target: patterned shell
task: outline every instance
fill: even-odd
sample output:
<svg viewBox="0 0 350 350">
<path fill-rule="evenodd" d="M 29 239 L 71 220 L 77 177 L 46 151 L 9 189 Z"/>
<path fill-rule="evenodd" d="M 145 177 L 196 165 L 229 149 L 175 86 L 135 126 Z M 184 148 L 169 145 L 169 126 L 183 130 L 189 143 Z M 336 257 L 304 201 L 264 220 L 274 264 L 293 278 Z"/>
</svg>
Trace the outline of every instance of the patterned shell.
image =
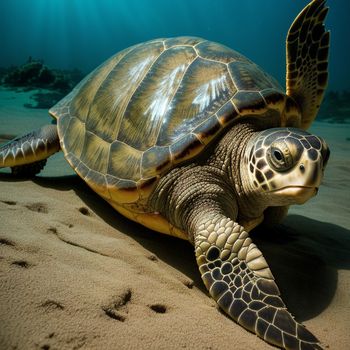
<svg viewBox="0 0 350 350">
<path fill-rule="evenodd" d="M 253 115 L 266 118 L 264 126 L 268 127 L 286 124 L 286 119 L 293 114 L 293 107 L 277 82 L 244 56 L 222 45 L 199 38 L 189 37 L 160 39 L 133 46 L 113 56 L 92 72 L 68 95 L 51 109 L 50 113 L 58 120 L 58 130 L 62 148 L 68 161 L 78 174 L 96 191 L 104 198 L 122 204 L 146 200 L 160 176 L 178 164 L 199 154 L 222 130 L 238 120 Z"/>
</svg>

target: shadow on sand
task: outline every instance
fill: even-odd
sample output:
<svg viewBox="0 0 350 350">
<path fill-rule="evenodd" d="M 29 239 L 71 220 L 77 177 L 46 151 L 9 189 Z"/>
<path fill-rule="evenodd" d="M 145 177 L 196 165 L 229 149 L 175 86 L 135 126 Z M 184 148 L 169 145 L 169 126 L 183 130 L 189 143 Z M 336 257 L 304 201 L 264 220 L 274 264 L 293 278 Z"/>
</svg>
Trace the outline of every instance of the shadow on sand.
<svg viewBox="0 0 350 350">
<path fill-rule="evenodd" d="M 271 230 L 261 228 L 254 230 L 251 234 L 252 239 L 262 251 L 271 268 L 281 292 L 283 298 L 289 309 L 299 321 L 305 321 L 319 314 L 329 306 L 336 291 L 338 282 L 338 269 L 350 269 L 350 231 L 333 224 L 314 220 L 298 215 L 289 215 L 283 224 Z M 84 203 L 108 224 L 121 232 L 126 234 L 160 259 L 183 273 L 192 280 L 197 287 L 206 293 L 194 257 L 193 247 L 186 241 L 157 233 L 127 219 L 119 214 L 106 202 L 99 197 L 77 176 L 67 176 L 63 177 L 36 177 L 33 181 L 39 185 L 62 191 L 74 190 Z M 0 174 L 1 181 L 17 181 L 6 174 Z"/>
</svg>

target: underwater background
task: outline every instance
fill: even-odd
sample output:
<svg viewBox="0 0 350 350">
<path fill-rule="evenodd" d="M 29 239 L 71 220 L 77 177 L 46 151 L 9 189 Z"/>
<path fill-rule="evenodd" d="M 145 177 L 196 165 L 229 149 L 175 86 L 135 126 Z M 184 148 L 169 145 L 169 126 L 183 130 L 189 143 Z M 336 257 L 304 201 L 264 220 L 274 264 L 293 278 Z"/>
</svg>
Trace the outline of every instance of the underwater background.
<svg viewBox="0 0 350 350">
<path fill-rule="evenodd" d="M 123 217 L 88 188 L 68 164 L 61 151 L 51 156 L 42 172 L 32 179 L 20 179 L 12 177 L 8 168 L 0 168 L 0 349 L 205 349 L 242 349 L 271 350 L 271 347 L 224 316 L 209 298 L 200 277 L 191 245 L 187 242 L 153 232 Z M 0 144 L 52 122 L 47 110 L 69 92 L 80 79 L 115 53 L 134 44 L 160 37 L 197 36 L 226 45 L 248 57 L 285 86 L 285 40 L 290 24 L 310 0 L 0 0 Z M 328 90 L 318 116 L 309 131 L 325 139 L 332 151 L 318 195 L 301 206 L 292 206 L 285 221 L 275 229 L 252 232 L 253 240 L 263 252 L 272 270 L 286 304 L 294 316 L 316 334 L 326 349 L 343 350 L 350 349 L 350 118 L 350 0 L 327 0 L 330 9 L 325 25 L 331 32 Z"/>
<path fill-rule="evenodd" d="M 285 41 L 289 27 L 300 11 L 308 4 L 309 0 L 216 0 L 175 0 L 171 1 L 155 0 L 0 0 L 0 143 L 38 127 L 50 121 L 47 110 L 63 97 L 87 74 L 115 53 L 135 44 L 154 39 L 181 36 L 196 36 L 221 43 L 245 55 L 278 80 L 285 87 Z M 343 177 L 339 180 L 339 188 L 349 181 L 350 127 L 350 0 L 328 0 L 329 11 L 325 24 L 331 35 L 328 88 L 316 120 L 310 129 L 333 143 L 338 152 L 332 154 L 331 164 L 339 154 L 338 165 Z M 61 164 L 54 166 L 55 175 L 73 173 L 61 154 Z M 350 221 L 342 216 L 339 220 L 350 227 Z M 342 167 L 345 159 L 347 168 Z M 336 177 L 331 174 L 332 180 Z"/>
<path fill-rule="evenodd" d="M 175 0 L 171 1 L 155 0 L 0 0 L 0 143 L 49 122 L 47 110 L 68 93 L 88 73 L 117 52 L 141 42 L 163 37 L 196 36 L 221 43 L 245 55 L 278 80 L 285 87 L 285 40 L 289 27 L 299 12 L 308 4 L 309 0 L 215 0 Z M 348 146 L 350 142 L 350 22 L 350 0 L 328 0 L 327 4 L 330 8 L 326 21 L 326 27 L 331 33 L 328 88 L 316 121 L 325 121 L 339 125 L 339 129 L 344 133 L 342 141 Z M 331 130 L 324 124 L 324 138 L 330 137 Z"/>
<path fill-rule="evenodd" d="M 308 4 L 309 0 L 175 0 L 171 1 L 155 0 L 0 0 L 0 143 L 41 126 L 51 120 L 46 111 L 68 93 L 87 74 L 117 52 L 138 43 L 154 39 L 181 36 L 196 36 L 221 43 L 245 55 L 278 80 L 283 88 L 285 84 L 286 65 L 285 60 L 285 42 L 288 29 L 300 11 Z M 330 9 L 325 22 L 326 27 L 331 33 L 328 89 L 311 132 L 321 128 L 321 135 L 327 140 L 334 139 L 340 147 L 341 157 L 349 162 L 350 130 L 350 0 L 327 0 Z M 61 154 L 61 165 L 53 167 L 57 174 L 73 173 Z M 327 122 L 319 126 L 317 122 Z"/>
<path fill-rule="evenodd" d="M 201 37 L 224 44 L 242 53 L 262 67 L 284 85 L 285 71 L 285 38 L 289 27 L 295 17 L 309 1 L 303 0 L 215 0 L 175 0 L 171 1 L 155 0 L 0 0 L 0 67 L 23 64 L 29 57 L 42 60 L 50 67 L 62 69 L 79 68 L 85 75 L 113 54 L 129 46 L 155 38 L 188 35 Z M 329 88 L 333 90 L 349 89 L 350 67 L 350 28 L 349 24 L 350 4 L 349 0 L 328 0 L 330 10 L 326 23 L 331 32 L 330 76 Z"/>
</svg>

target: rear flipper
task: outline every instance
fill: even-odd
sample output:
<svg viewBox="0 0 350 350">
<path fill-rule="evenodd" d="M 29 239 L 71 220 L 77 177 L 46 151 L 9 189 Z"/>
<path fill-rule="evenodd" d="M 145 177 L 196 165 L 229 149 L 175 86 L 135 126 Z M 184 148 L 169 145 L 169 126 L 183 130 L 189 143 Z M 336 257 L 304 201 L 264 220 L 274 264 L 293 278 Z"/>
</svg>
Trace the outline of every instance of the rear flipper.
<svg viewBox="0 0 350 350">
<path fill-rule="evenodd" d="M 0 147 L 0 168 L 5 167 L 11 167 L 12 173 L 17 176 L 33 176 L 41 171 L 46 163 L 46 158 L 60 150 L 60 145 L 56 125 L 46 125 L 39 129 L 31 132 L 29 134 L 16 138 Z"/>
</svg>

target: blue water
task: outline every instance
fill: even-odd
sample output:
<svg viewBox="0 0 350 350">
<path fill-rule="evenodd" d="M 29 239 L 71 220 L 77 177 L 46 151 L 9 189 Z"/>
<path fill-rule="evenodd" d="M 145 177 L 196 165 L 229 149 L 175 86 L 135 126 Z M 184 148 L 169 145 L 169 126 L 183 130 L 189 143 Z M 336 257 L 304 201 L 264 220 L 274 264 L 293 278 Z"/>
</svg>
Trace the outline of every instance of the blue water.
<svg viewBox="0 0 350 350">
<path fill-rule="evenodd" d="M 284 85 L 285 69 L 285 37 L 290 24 L 301 9 L 307 4 L 307 0 L 239 0 L 174 0 L 170 1 L 158 0 L 0 0 L 0 67 L 24 63 L 29 56 L 42 59 L 52 68 L 78 68 L 87 73 L 117 51 L 134 44 L 154 38 L 184 35 L 198 36 L 222 43 L 241 52 L 260 65 L 268 72 L 274 76 Z M 328 0 L 328 4 L 331 8 L 326 25 L 332 32 L 329 88 L 338 90 L 349 89 L 350 67 L 350 25 L 349 27 L 350 0 Z"/>
</svg>

